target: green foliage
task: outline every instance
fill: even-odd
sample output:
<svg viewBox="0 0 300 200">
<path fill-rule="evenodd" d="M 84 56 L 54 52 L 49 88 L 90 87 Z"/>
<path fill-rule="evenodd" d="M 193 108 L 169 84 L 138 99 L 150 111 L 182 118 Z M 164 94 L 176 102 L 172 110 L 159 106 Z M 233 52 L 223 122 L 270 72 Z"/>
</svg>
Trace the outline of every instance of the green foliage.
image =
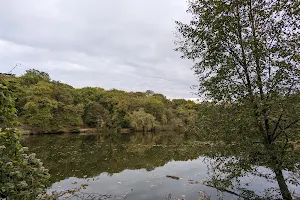
<svg viewBox="0 0 300 200">
<path fill-rule="evenodd" d="M 103 93 L 104 89 L 100 88 L 84 87 L 85 88 L 77 89 L 72 89 L 72 93 L 74 98 L 74 102 L 75 104 L 82 103 L 85 105 L 87 105 L 93 102 L 102 102 L 103 97 Z"/>
<path fill-rule="evenodd" d="M 141 131 L 146 132 L 154 130 L 157 126 L 158 123 L 157 122 L 154 116 L 148 113 L 147 114 L 143 108 L 141 108 L 137 111 L 134 111 L 128 115 L 128 119 L 132 128 L 136 131 Z"/>
<path fill-rule="evenodd" d="M 51 84 L 47 82 L 42 81 L 37 84 L 31 87 L 26 91 L 28 94 L 27 99 L 27 103 L 24 105 L 23 110 L 23 119 L 26 125 L 31 128 L 34 132 L 44 133 L 49 132 L 51 132 L 51 122 L 54 118 L 53 117 L 53 110 L 57 108 L 58 106 L 58 102 L 51 98 L 52 91 Z"/>
<path fill-rule="evenodd" d="M 142 108 L 145 113 L 152 115 L 151 120 L 155 121 L 155 125 L 148 126 L 147 131 L 154 129 L 165 130 L 172 130 L 187 131 L 191 129 L 197 117 L 195 114 L 190 114 L 196 112 L 198 105 L 192 101 L 187 101 L 183 99 L 170 101 L 164 95 L 155 93 L 150 90 L 143 92 L 127 92 L 115 89 L 109 90 L 98 88 L 87 87 L 79 89 L 75 89 L 68 85 L 55 81 L 50 81 L 49 74 L 35 70 L 28 70 L 24 76 L 10 78 L 9 86 L 13 92 L 16 101 L 19 117 L 23 127 L 33 133 L 48 133 L 71 132 L 82 127 L 87 128 L 103 128 L 103 127 L 116 129 L 121 128 L 132 128 L 137 131 L 127 116 Z"/>
<path fill-rule="evenodd" d="M 41 133 L 62 132 L 66 132 L 73 128 L 80 127 L 83 123 L 81 117 L 83 113 L 83 104 L 73 104 L 74 101 L 72 93 L 73 88 L 69 86 L 63 84 L 57 83 L 52 83 L 44 81 L 39 81 L 38 83 L 27 88 L 25 88 L 26 93 L 25 98 L 25 102 L 24 106 L 20 109 L 22 114 L 20 117 L 22 121 L 32 132 Z"/>
<path fill-rule="evenodd" d="M 16 114 L 16 110 L 14 105 L 14 101 L 13 100 L 9 95 L 11 95 L 11 91 L 10 93 L 7 84 L 7 82 L 0 80 L 0 121 L 1 127 L 12 127 L 18 124 L 19 123 L 15 120 L 17 116 Z"/>
<path fill-rule="evenodd" d="M 79 129 L 80 126 L 83 125 L 82 115 L 84 110 L 83 105 L 81 104 L 74 105 L 74 104 L 67 105 L 59 102 L 58 105 L 57 109 L 53 110 L 54 116 L 53 114 L 54 117 L 51 122 L 52 132 L 56 133 L 57 132 L 68 132 L 71 130 L 75 129 Z"/>
<path fill-rule="evenodd" d="M 194 69 L 199 81 L 199 94 L 209 100 L 216 102 L 207 113 L 200 113 L 199 119 L 205 121 L 199 127 L 214 133 L 220 133 L 216 135 L 225 140 L 229 138 L 239 138 L 238 142 L 240 148 L 244 147 L 251 148 L 255 139 L 262 146 L 252 150 L 262 151 L 266 161 L 265 165 L 269 165 L 275 173 L 284 199 L 292 199 L 282 175 L 282 168 L 284 160 L 289 156 L 290 152 L 289 140 L 294 139 L 299 135 L 300 120 L 299 116 L 300 68 L 299 57 L 300 27 L 299 2 L 287 0 L 281 1 L 251 0 L 206 1 L 197 0 L 189 2 L 188 12 L 192 14 L 192 20 L 188 23 L 176 22 L 178 33 L 177 50 L 183 53 L 182 57 L 195 61 Z"/>
<path fill-rule="evenodd" d="M 27 148 L 21 146 L 20 141 L 22 137 L 20 133 L 14 130 L 8 129 L 3 129 L 0 134 L 0 189 L 1 197 L 8 197 L 11 199 L 33 199 L 37 198 L 40 194 L 44 193 L 46 188 L 49 186 L 49 177 L 48 170 L 43 167 L 43 163 L 38 159 L 36 158 L 34 153 L 32 154 L 27 153 Z"/>
<path fill-rule="evenodd" d="M 187 101 L 184 99 L 174 99 L 173 98 L 172 103 L 173 108 L 176 108 L 185 104 L 186 104 Z"/>
<path fill-rule="evenodd" d="M 111 126 L 110 120 L 111 122 L 111 117 L 109 111 L 106 109 L 100 104 L 96 102 L 94 102 L 92 103 L 86 107 L 83 118 L 85 123 L 86 124 L 90 127 L 103 127 L 104 125 Z"/>
<path fill-rule="evenodd" d="M 27 85 L 32 85 L 36 84 L 40 81 L 42 80 L 46 81 L 50 81 L 50 77 L 49 74 L 33 69 L 29 69 L 31 70 L 27 70 L 25 74 L 21 77 L 21 83 Z"/>
<path fill-rule="evenodd" d="M 188 12 L 194 16 L 188 25 L 177 21 L 178 35 L 177 50 L 182 52 L 184 58 L 195 60 L 194 70 L 199 79 L 199 94 L 220 103 L 224 102 L 233 103 L 243 106 L 252 106 L 252 116 L 255 120 L 253 126 L 257 126 L 264 141 L 269 144 L 275 142 L 277 135 L 283 135 L 293 125 L 299 124 L 299 117 L 294 117 L 298 114 L 292 111 L 293 117 L 288 111 L 291 104 L 287 103 L 287 99 L 299 92 L 300 73 L 299 68 L 299 58 L 300 50 L 298 45 L 300 40 L 298 11 L 294 9 L 300 5 L 294 1 L 287 1 L 282 4 L 275 1 L 261 1 L 257 0 L 237 1 L 190 1 Z M 277 18 L 278 14 L 283 17 Z"/>
<path fill-rule="evenodd" d="M 296 83 L 299 83 L 299 35 L 299 12 L 296 8 L 300 5 L 295 1 L 285 1 L 280 3 L 276 1 L 265 1 L 255 0 L 237 1 L 233 0 L 225 1 L 206 1 L 198 0 L 190 2 L 188 12 L 193 15 L 193 19 L 187 24 L 177 22 L 178 34 L 177 50 L 182 52 L 184 58 L 195 60 L 195 64 L 194 69 L 199 78 L 201 95 L 204 93 L 210 98 L 220 101 L 232 101 L 246 96 L 245 95 L 266 93 L 270 97 L 274 94 L 278 93 L 285 94 L 289 92 L 290 85 L 293 85 L 292 91 L 297 90 Z"/>
<path fill-rule="evenodd" d="M 27 153 L 28 148 L 22 146 L 20 142 L 22 138 L 22 134 L 13 128 L 18 124 L 16 113 L 16 110 L 14 106 L 14 101 L 11 97 L 12 93 L 8 90 L 7 83 L 1 79 L 0 86 L 0 114 L 2 123 L 2 127 L 0 131 L 0 198 L 19 199 L 34 199 L 43 193 L 44 193 L 49 183 L 48 181 L 49 177 L 48 171 L 43 167 L 43 163 L 32 154 Z"/>
<path fill-rule="evenodd" d="M 166 106 L 162 100 L 154 96 L 152 96 L 147 98 L 141 99 L 139 99 L 138 103 L 140 107 L 144 108 L 145 112 L 146 112 L 153 115 L 158 121 L 161 121 L 164 110 Z"/>
</svg>

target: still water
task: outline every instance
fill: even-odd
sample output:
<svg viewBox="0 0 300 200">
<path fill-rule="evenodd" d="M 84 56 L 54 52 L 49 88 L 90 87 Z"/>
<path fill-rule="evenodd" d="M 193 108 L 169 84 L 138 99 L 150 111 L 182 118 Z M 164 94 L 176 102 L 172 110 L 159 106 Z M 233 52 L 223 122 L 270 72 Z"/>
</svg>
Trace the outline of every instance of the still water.
<svg viewBox="0 0 300 200">
<path fill-rule="evenodd" d="M 183 135 L 171 133 L 153 133 L 148 134 L 142 134 L 122 135 L 110 134 L 104 135 L 100 134 L 96 135 L 52 135 L 30 136 L 25 139 L 24 145 L 29 147 L 32 152 L 36 153 L 50 171 L 52 185 L 49 191 L 63 191 L 74 188 L 78 188 L 82 184 L 86 184 L 89 186 L 79 192 L 77 197 L 73 197 L 70 199 L 92 199 L 92 196 L 99 196 L 104 195 L 109 199 L 127 199 L 132 200 L 145 199 L 173 199 L 186 199 L 195 200 L 207 198 L 214 199 L 239 199 L 236 195 L 207 186 L 205 183 L 215 171 L 212 168 L 217 158 L 210 157 L 210 153 L 215 147 L 208 143 L 196 142 L 192 139 L 189 139 Z M 239 178 L 240 184 L 260 195 L 264 194 L 265 189 L 272 188 L 278 188 L 277 182 L 246 173 L 243 177 Z M 264 167 L 257 166 L 256 170 L 271 174 L 273 173 Z M 295 193 L 299 192 L 297 187 L 290 184 L 289 187 Z"/>
</svg>

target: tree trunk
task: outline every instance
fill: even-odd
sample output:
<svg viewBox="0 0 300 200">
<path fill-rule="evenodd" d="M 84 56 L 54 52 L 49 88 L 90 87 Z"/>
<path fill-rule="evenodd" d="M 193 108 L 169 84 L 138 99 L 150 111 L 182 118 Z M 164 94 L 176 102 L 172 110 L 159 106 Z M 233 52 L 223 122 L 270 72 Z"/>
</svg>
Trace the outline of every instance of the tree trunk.
<svg viewBox="0 0 300 200">
<path fill-rule="evenodd" d="M 290 192 L 286 183 L 281 169 L 275 169 L 274 171 L 276 175 L 276 177 L 280 190 L 282 197 L 285 200 L 292 200 L 292 197 Z"/>
</svg>

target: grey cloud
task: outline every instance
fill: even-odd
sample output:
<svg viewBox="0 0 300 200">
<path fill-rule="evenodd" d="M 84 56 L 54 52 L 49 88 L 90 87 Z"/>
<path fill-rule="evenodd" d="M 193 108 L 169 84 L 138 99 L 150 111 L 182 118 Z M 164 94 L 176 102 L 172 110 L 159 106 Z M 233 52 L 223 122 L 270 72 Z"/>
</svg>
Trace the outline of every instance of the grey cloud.
<svg viewBox="0 0 300 200">
<path fill-rule="evenodd" d="M 92 0 L 45 0 L 41 1 L 35 0 L 11 0 L 0 2 L 0 26 L 4 27 L 0 32 L 0 69 L 5 72 L 12 68 L 16 62 L 22 63 L 22 67 L 16 69 L 15 73 L 22 74 L 27 68 L 34 68 L 48 72 L 53 79 L 63 81 L 76 87 L 91 86 L 100 86 L 106 89 L 115 88 L 130 91 L 143 91 L 150 89 L 164 94 L 170 97 L 192 97 L 190 86 L 197 83 L 190 68 L 193 63 L 181 60 L 179 52 L 174 52 L 174 37 L 175 25 L 174 20 L 186 20 L 190 17 L 185 14 L 186 4 L 183 0 L 128 0 L 124 1 Z"/>
</svg>

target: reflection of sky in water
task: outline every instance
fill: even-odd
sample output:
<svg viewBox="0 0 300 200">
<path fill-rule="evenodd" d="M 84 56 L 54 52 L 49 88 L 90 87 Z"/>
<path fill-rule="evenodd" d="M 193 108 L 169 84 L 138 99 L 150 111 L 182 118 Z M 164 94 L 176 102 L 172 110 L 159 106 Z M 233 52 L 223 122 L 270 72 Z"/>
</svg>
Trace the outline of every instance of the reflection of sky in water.
<svg viewBox="0 0 300 200">
<path fill-rule="evenodd" d="M 97 193 L 101 194 L 114 195 L 116 199 L 120 199 L 120 198 L 133 200 L 142 199 L 165 199 L 170 194 L 172 195 L 172 199 L 185 197 L 185 199 L 199 199 L 200 196 L 199 191 L 201 190 L 205 191 L 206 197 L 211 196 L 212 199 L 217 199 L 219 195 L 223 195 L 224 199 L 232 199 L 236 198 L 225 193 L 218 193 L 215 189 L 199 184 L 189 184 L 189 180 L 199 181 L 201 184 L 208 177 L 207 170 L 207 164 L 204 162 L 202 157 L 195 160 L 183 161 L 173 161 L 168 163 L 161 167 L 158 167 L 151 171 L 147 171 L 143 169 L 137 170 L 125 170 L 119 173 L 114 174 L 110 177 L 107 173 L 103 173 L 93 178 L 81 179 L 72 177 L 56 183 L 54 183 L 50 191 L 55 190 L 63 190 L 77 187 L 81 184 L 86 183 L 89 185 L 84 192 L 87 193 Z M 250 183 L 248 188 L 255 190 L 259 194 L 263 194 L 264 189 L 272 187 L 277 187 L 277 182 L 266 181 L 266 179 L 249 175 L 241 179 L 241 183 Z M 171 179 L 166 177 L 167 175 L 177 176 L 181 178 L 180 180 Z M 272 172 L 266 169 L 259 166 L 259 171 L 270 173 Z M 291 191 L 295 190 L 298 188 L 290 186 Z M 79 184 L 71 184 L 76 182 Z"/>
<path fill-rule="evenodd" d="M 218 193 L 216 189 L 199 184 L 190 184 L 188 180 L 198 181 L 202 183 L 211 175 L 209 169 L 217 164 L 212 159 L 201 157 L 194 159 L 200 156 L 210 155 L 211 151 L 215 151 L 214 147 L 199 145 L 192 146 L 182 137 L 173 133 L 156 133 L 154 134 L 137 134 L 119 137 L 115 136 L 98 138 L 94 135 L 46 135 L 35 137 L 30 137 L 25 140 L 25 146 L 28 146 L 31 151 L 37 153 L 37 157 L 41 159 L 52 175 L 51 181 L 54 183 L 50 191 L 56 190 L 63 191 L 73 188 L 77 188 L 82 184 L 88 183 L 88 187 L 81 192 L 90 193 L 104 194 L 116 196 L 114 199 L 127 199 L 131 200 L 144 199 L 160 199 L 165 200 L 168 195 L 171 194 L 170 200 L 183 197 L 187 200 L 199 199 L 199 191 L 203 190 L 207 197 L 211 195 L 211 199 L 218 199 Z M 274 187 L 278 189 L 277 181 L 271 181 L 261 177 L 246 174 L 244 177 L 240 178 L 242 185 L 260 195 L 264 195 L 264 189 Z M 275 174 L 263 167 L 258 167 L 259 172 L 270 173 L 273 178 Z M 300 188 L 289 184 L 289 188 L 292 193 L 296 188 L 299 195 Z M 236 199 L 236 197 L 231 196 L 227 193 L 222 193 L 225 195 L 224 199 Z M 169 179 L 166 175 L 176 176 L 182 178 L 179 180 Z M 284 176 L 287 177 L 286 171 Z"/>
</svg>

